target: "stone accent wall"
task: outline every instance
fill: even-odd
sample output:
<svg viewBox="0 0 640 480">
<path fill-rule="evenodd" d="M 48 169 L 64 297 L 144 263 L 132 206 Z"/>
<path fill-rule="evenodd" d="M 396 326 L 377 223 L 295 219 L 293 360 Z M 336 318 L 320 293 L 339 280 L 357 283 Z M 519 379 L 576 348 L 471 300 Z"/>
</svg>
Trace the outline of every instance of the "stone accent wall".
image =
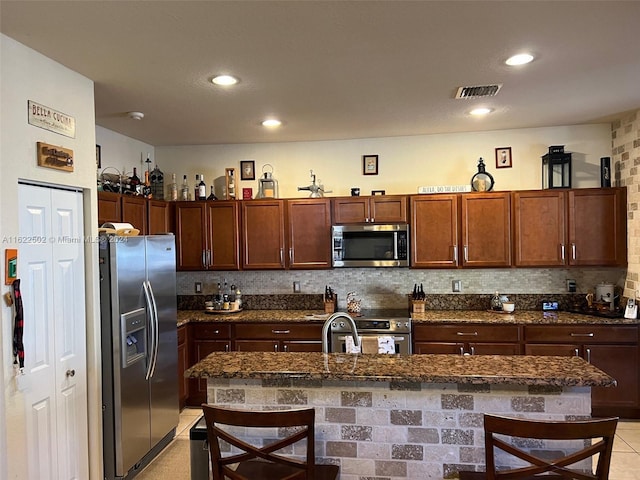
<svg viewBox="0 0 640 480">
<path fill-rule="evenodd" d="M 468 385 L 367 382 L 315 381 L 293 379 L 274 382 L 253 380 L 208 379 L 208 402 L 233 408 L 262 410 L 296 408 L 311 406 L 316 408 L 316 455 L 321 463 L 335 463 L 341 466 L 341 480 L 391 480 L 456 478 L 459 470 L 484 469 L 483 412 L 542 419 L 557 420 L 589 417 L 591 408 L 590 389 L 583 387 L 533 387 L 510 385 Z M 582 441 L 574 446 L 582 447 Z"/>
<path fill-rule="evenodd" d="M 612 162 L 614 169 L 616 186 L 626 186 L 628 195 L 628 266 L 624 292 L 624 297 L 640 297 L 640 213 L 638 209 L 640 202 L 640 177 L 638 170 L 640 163 L 640 109 L 617 121 L 612 123 Z"/>
</svg>

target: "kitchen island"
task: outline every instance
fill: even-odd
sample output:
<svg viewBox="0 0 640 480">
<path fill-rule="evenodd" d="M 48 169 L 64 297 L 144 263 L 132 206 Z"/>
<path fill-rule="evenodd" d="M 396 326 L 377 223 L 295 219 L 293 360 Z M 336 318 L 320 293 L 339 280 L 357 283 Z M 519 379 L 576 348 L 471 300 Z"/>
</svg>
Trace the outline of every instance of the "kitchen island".
<svg viewBox="0 0 640 480">
<path fill-rule="evenodd" d="M 341 464 L 341 480 L 356 480 L 377 477 L 392 479 L 456 478 L 458 470 L 480 468 L 484 462 L 482 439 L 482 416 L 485 412 L 548 419 L 586 417 L 590 415 L 590 386 L 613 386 L 616 381 L 579 357 L 416 355 L 361 355 L 282 352 L 215 352 L 186 371 L 186 376 L 208 379 L 208 402 L 235 408 L 260 409 L 315 407 L 316 413 L 317 456 L 323 461 Z"/>
</svg>

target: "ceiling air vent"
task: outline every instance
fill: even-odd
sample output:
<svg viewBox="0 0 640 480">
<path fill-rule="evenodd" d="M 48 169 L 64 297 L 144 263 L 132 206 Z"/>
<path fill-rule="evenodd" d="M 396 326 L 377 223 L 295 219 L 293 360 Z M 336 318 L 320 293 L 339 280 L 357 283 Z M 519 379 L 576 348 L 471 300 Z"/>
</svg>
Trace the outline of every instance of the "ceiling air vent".
<svg viewBox="0 0 640 480">
<path fill-rule="evenodd" d="M 494 84 L 492 85 L 470 86 L 463 87 L 459 87 L 456 93 L 455 97 L 456 99 L 477 98 L 481 97 L 494 96 L 498 93 L 502 86 L 502 84 Z"/>
</svg>

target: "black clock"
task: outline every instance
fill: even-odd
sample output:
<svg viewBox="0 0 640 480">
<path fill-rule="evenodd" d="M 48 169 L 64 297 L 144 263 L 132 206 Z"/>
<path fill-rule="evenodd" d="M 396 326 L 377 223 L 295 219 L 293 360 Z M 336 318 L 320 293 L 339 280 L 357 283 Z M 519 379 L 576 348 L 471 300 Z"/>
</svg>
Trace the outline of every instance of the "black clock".
<svg viewBox="0 0 640 480">
<path fill-rule="evenodd" d="M 471 181 L 471 186 L 473 191 L 481 192 L 488 191 L 492 191 L 494 184 L 494 180 L 492 176 L 485 169 L 485 165 L 481 156 L 478 162 L 478 171 L 472 176 Z"/>
</svg>

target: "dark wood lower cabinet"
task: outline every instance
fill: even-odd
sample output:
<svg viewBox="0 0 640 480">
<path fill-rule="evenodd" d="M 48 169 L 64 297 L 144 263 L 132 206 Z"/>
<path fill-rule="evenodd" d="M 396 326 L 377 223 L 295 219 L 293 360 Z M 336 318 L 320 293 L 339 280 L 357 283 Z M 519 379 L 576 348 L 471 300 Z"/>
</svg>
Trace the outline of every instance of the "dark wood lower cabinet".
<svg viewBox="0 0 640 480">
<path fill-rule="evenodd" d="M 533 355 L 580 356 L 613 377 L 617 383 L 616 387 L 592 387 L 592 416 L 618 416 L 622 418 L 640 418 L 640 364 L 639 327 L 635 325 L 497 325 L 452 323 L 448 324 L 414 324 L 414 354 L 514 355 L 521 354 Z M 178 369 L 181 405 L 199 406 L 208 400 L 206 380 L 184 379 L 184 371 L 213 352 L 234 350 L 241 351 L 316 352 L 322 349 L 321 338 L 322 324 L 286 322 L 262 323 L 190 323 L 178 329 Z"/>
</svg>

